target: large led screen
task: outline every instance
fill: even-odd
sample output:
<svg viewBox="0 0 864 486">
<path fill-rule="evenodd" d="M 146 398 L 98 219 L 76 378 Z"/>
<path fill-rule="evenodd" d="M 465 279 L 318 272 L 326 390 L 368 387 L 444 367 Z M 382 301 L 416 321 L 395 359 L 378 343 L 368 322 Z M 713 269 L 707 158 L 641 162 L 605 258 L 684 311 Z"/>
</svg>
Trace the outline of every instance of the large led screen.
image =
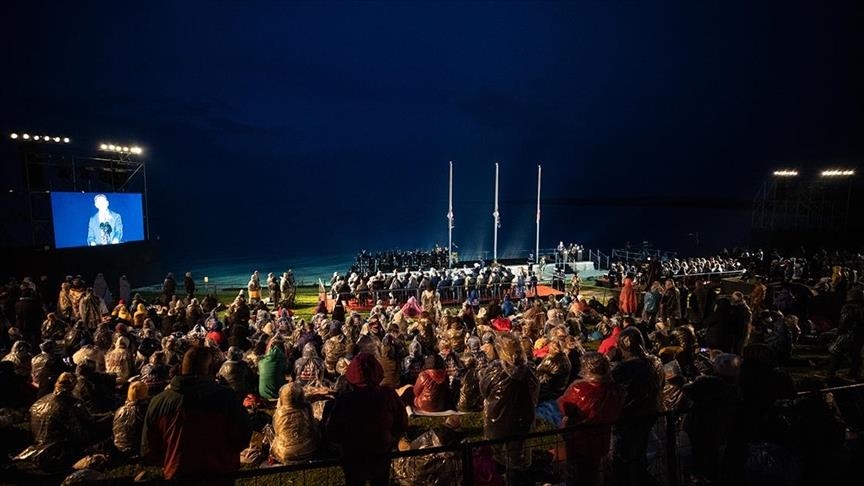
<svg viewBox="0 0 864 486">
<path fill-rule="evenodd" d="M 142 195 L 138 193 L 93 193 L 51 192 L 51 198 L 55 244 L 55 248 L 120 244 L 133 241 L 140 241 L 144 239 L 144 228 L 142 204 Z"/>
</svg>

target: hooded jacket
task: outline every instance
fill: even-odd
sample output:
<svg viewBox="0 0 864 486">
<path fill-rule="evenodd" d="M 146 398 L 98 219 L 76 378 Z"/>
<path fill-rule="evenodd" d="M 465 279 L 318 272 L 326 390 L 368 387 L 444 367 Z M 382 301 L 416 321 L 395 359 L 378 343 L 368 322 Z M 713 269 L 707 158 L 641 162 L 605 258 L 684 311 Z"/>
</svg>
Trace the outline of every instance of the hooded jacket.
<svg viewBox="0 0 864 486">
<path fill-rule="evenodd" d="M 422 346 L 418 338 L 415 337 L 409 345 L 408 350 L 408 356 L 405 357 L 403 361 L 403 381 L 406 383 L 415 383 L 423 367 L 424 361 Z"/>
<path fill-rule="evenodd" d="M 258 362 L 259 384 L 259 395 L 263 398 L 273 399 L 278 398 L 279 389 L 285 382 L 285 373 L 288 369 L 288 365 L 286 357 L 281 345 L 273 344 L 264 356 L 261 357 Z"/>
<path fill-rule="evenodd" d="M 638 304 L 638 298 L 637 293 L 633 286 L 633 279 L 630 277 L 625 277 L 619 297 L 619 309 L 622 314 L 635 314 Z"/>
<path fill-rule="evenodd" d="M 324 363 L 318 356 L 315 346 L 311 343 L 307 343 L 303 348 L 303 353 L 302 357 L 296 361 L 294 368 L 294 378 L 304 386 L 314 382 L 323 380 L 326 371 Z"/>
<path fill-rule="evenodd" d="M 292 385 L 290 384 L 282 387 L 276 409 L 273 415 L 273 426 L 275 435 L 271 447 L 271 454 L 282 464 L 306 458 L 316 453 L 320 440 L 318 426 L 309 404 L 304 402 L 301 406 L 296 408 L 291 402 Z"/>
<path fill-rule="evenodd" d="M 59 390 L 44 396 L 38 400 L 30 407 L 31 423 L 31 429 L 35 445 L 44 446 L 54 442 L 62 442 L 76 444 L 82 443 L 86 435 L 87 427 L 92 423 L 92 419 L 81 402 L 72 395 L 71 391 L 64 391 Z"/>
<path fill-rule="evenodd" d="M 247 447 L 251 432 L 247 413 L 233 391 L 217 384 L 209 377 L 193 375 L 176 376 L 168 388 L 152 399 L 146 414 L 142 435 L 141 453 L 150 464 L 162 464 L 165 479 L 171 480 L 187 478 L 199 480 L 208 476 L 213 477 L 238 470 L 240 466 L 240 452 Z"/>
<path fill-rule="evenodd" d="M 487 438 L 492 439 L 530 432 L 534 422 L 539 390 L 538 380 L 533 371 L 526 365 L 511 366 L 500 360 L 497 360 L 481 373 L 480 386 L 480 392 L 484 399 L 484 412 L 485 420 L 484 431 Z"/>
<path fill-rule="evenodd" d="M 614 423 L 620 417 L 624 404 L 624 392 L 619 386 L 608 380 L 603 381 L 576 380 L 557 401 L 560 410 L 565 419 L 565 426 L 575 425 L 608 424 Z M 567 453 L 596 458 L 604 457 L 609 451 L 611 432 L 611 425 L 607 426 L 580 428 L 567 436 Z"/>
<path fill-rule="evenodd" d="M 556 399 L 562 395 L 566 389 L 569 382 L 571 367 L 570 361 L 565 352 L 559 352 L 559 353 L 547 355 L 541 362 L 536 371 L 540 385 L 540 401 L 544 401 Z"/>
<path fill-rule="evenodd" d="M 147 410 L 148 402 L 145 400 L 131 400 L 126 402 L 115 412 L 112 426 L 114 446 L 123 453 L 136 455 L 140 450 L 141 442 L 141 434 L 144 420 Z"/>
<path fill-rule="evenodd" d="M 244 397 L 249 393 L 253 393 L 257 388 L 256 377 L 247 363 L 241 359 L 239 360 L 233 360 L 229 359 L 224 362 L 217 373 L 217 378 L 220 378 L 224 384 L 233 390 L 239 395 Z"/>
<path fill-rule="evenodd" d="M 382 339 L 382 354 L 380 360 L 383 369 L 384 377 L 382 380 L 381 385 L 385 386 L 398 387 L 400 382 L 402 367 L 402 362 L 406 355 L 407 351 L 403 343 L 399 337 L 389 333 Z"/>
<path fill-rule="evenodd" d="M 407 429 L 408 419 L 404 405 L 393 388 L 378 386 L 384 374 L 380 364 L 372 355 L 360 353 L 351 360 L 345 375 L 353 389 L 342 394 L 334 400 L 331 413 L 325 425 L 326 436 L 329 441 L 340 445 L 343 459 L 351 462 L 362 461 L 364 457 L 374 457 L 388 454 Z"/>
<path fill-rule="evenodd" d="M 1 360 L 13 363 L 16 374 L 22 376 L 30 378 L 31 372 L 31 362 L 33 358 L 28 349 L 28 344 L 24 341 L 19 340 L 13 344 L 11 352 Z"/>
<path fill-rule="evenodd" d="M 426 412 L 437 412 L 446 410 L 449 406 L 449 382 L 448 377 L 444 370 L 440 369 L 426 369 L 421 372 L 418 377 L 413 389 L 414 395 L 413 407 Z"/>
</svg>

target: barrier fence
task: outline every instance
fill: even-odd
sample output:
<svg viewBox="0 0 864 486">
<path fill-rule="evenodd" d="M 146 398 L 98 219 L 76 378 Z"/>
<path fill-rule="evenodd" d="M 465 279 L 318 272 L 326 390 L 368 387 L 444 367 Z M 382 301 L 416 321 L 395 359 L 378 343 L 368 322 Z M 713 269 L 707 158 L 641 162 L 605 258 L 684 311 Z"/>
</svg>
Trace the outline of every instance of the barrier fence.
<svg viewBox="0 0 864 486">
<path fill-rule="evenodd" d="M 500 474 L 506 484 L 559 484 L 585 474 L 611 470 L 613 475 L 626 472 L 638 484 L 656 483 L 665 486 L 689 485 L 694 468 L 694 450 L 683 425 L 688 410 L 661 413 L 642 421 L 612 424 L 613 436 L 620 437 L 643 433 L 648 425 L 647 446 L 633 462 L 605 459 L 598 465 L 588 465 L 583 461 L 568 455 L 567 444 L 574 434 L 581 434 L 579 440 L 585 440 L 585 436 L 609 426 L 576 426 L 537 432 L 493 440 L 464 441 L 451 445 L 393 452 L 391 456 L 391 485 L 449 485 L 472 486 L 476 484 L 494 484 L 487 475 Z M 315 485 L 345 484 L 338 459 L 331 458 L 298 464 L 240 471 L 234 475 L 235 483 L 245 485 L 272 484 Z M 847 427 L 847 441 L 854 440 L 864 432 L 864 384 L 799 393 L 799 400 L 816 395 L 832 394 L 831 399 Z M 788 414 L 790 399 L 779 403 L 775 408 L 778 414 Z M 500 464 L 496 469 L 493 459 Z M 617 445 L 613 438 L 612 447 Z"/>
</svg>

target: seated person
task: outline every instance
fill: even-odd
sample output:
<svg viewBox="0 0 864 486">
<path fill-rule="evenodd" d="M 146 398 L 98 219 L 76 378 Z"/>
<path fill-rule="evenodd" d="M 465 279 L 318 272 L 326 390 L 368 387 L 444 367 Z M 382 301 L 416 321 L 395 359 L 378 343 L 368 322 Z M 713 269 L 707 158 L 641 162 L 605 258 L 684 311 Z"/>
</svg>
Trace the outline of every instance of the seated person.
<svg viewBox="0 0 864 486">
<path fill-rule="evenodd" d="M 418 410 L 426 412 L 440 412 L 448 409 L 450 405 L 449 380 L 444 368 L 444 359 L 439 355 L 433 355 L 426 358 L 423 371 L 421 371 L 413 388 L 413 406 Z"/>
<path fill-rule="evenodd" d="M 306 399 L 302 386 L 296 382 L 284 385 L 280 390 L 276 409 L 273 415 L 273 421 L 274 437 L 271 448 L 271 455 L 278 461 L 283 464 L 308 458 L 317 452 L 320 440 L 318 424 L 313 415 L 312 408 Z"/>
<path fill-rule="evenodd" d="M 141 436 L 149 399 L 148 386 L 143 382 L 137 381 L 130 384 L 127 394 L 127 400 L 116 412 L 113 419 L 113 442 L 118 451 L 129 457 L 136 456 L 140 453 Z"/>
</svg>

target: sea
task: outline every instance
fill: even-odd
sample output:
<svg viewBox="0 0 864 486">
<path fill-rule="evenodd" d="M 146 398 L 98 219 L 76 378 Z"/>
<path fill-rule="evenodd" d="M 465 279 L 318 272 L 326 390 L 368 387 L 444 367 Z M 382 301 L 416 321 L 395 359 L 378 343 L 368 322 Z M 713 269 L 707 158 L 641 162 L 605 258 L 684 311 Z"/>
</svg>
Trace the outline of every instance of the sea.
<svg viewBox="0 0 864 486">
<path fill-rule="evenodd" d="M 565 225 L 547 225 L 541 235 L 541 254 L 552 254 L 559 242 L 581 244 L 585 249 L 585 261 L 590 248 L 611 256 L 612 249 L 629 247 L 636 251 L 644 246 L 659 250 L 675 251 L 681 256 L 708 256 L 716 254 L 720 249 L 746 245 L 749 238 L 750 211 L 731 210 L 671 208 L 638 210 L 631 208 L 595 208 L 570 217 Z M 361 248 L 348 248 L 337 251 L 300 250 L 286 249 L 282 252 L 250 252 L 240 256 L 227 250 L 212 249 L 200 252 L 194 258 L 168 259 L 162 263 L 180 280 L 186 271 L 191 271 L 196 282 L 207 280 L 209 284 L 222 288 L 245 287 L 252 273 L 257 270 L 263 283 L 270 272 L 278 276 L 290 269 L 299 285 L 314 285 L 321 281 L 327 284 L 334 272 L 344 274 L 349 270 Z M 502 227 L 498 254 L 499 260 L 526 261 L 534 249 L 533 220 L 526 221 L 518 231 Z M 457 266 L 479 260 L 492 261 L 491 237 L 481 243 L 454 248 L 461 261 Z M 369 251 L 430 249 L 434 245 L 408 244 L 403 240 L 382 235 L 376 244 L 363 246 Z"/>
</svg>

